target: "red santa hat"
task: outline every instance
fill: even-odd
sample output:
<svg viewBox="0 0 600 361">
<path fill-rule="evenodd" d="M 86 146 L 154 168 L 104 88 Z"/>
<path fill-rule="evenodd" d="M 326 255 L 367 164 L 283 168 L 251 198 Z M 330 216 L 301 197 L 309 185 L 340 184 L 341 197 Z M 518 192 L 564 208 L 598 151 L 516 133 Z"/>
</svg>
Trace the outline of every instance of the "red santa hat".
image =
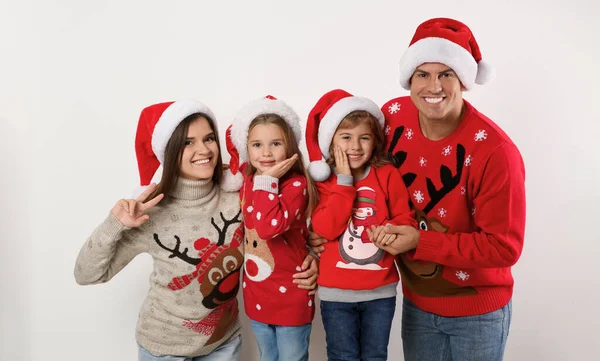
<svg viewBox="0 0 600 361">
<path fill-rule="evenodd" d="M 400 83 L 403 88 L 410 90 L 410 80 L 416 68 L 425 63 L 441 63 L 447 65 L 455 72 L 466 89 L 472 88 L 475 83 L 480 85 L 490 82 L 495 76 L 493 68 L 482 60 L 481 52 L 472 32 L 466 25 L 456 20 L 445 18 L 435 18 L 426 21 L 418 26 L 409 46 L 400 61 Z"/>
<path fill-rule="evenodd" d="M 382 112 L 377 104 L 371 100 L 363 97 L 355 96 L 341 89 L 336 89 L 328 92 L 320 98 L 309 114 L 306 129 L 306 144 L 310 162 L 308 168 L 309 173 L 314 180 L 320 182 L 324 181 L 329 177 L 331 170 L 326 161 L 330 156 L 329 151 L 331 142 L 339 124 L 350 113 L 354 111 L 361 110 L 368 112 L 376 118 L 380 126 L 383 128 L 385 120 Z"/>
<path fill-rule="evenodd" d="M 212 111 L 206 105 L 194 100 L 181 100 L 154 104 L 143 109 L 140 115 L 135 140 L 135 147 L 140 178 L 140 185 L 135 191 L 134 197 L 140 194 L 147 188 L 159 167 L 164 161 L 165 152 L 167 144 L 175 128 L 187 117 L 193 114 L 200 113 L 210 118 L 213 123 L 216 124 L 216 119 Z"/>
<path fill-rule="evenodd" d="M 230 169 L 225 175 L 223 184 L 223 188 L 230 191 L 240 190 L 243 183 L 243 176 L 241 172 L 242 165 L 248 161 L 247 142 L 250 123 L 258 116 L 266 114 L 275 114 L 284 119 L 291 129 L 297 142 L 300 143 L 302 139 L 302 132 L 299 118 L 295 111 L 287 104 L 283 101 L 271 95 L 268 95 L 263 98 L 258 99 L 244 106 L 236 115 L 232 123 L 227 130 L 226 137 L 227 149 L 231 157 L 230 162 Z"/>
</svg>

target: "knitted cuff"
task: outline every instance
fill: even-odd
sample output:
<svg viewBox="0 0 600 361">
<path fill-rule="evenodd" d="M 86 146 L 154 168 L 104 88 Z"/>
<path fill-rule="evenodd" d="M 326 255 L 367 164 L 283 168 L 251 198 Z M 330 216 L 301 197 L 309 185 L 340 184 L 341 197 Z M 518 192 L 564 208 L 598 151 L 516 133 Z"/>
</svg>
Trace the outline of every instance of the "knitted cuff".
<svg viewBox="0 0 600 361">
<path fill-rule="evenodd" d="M 352 175 L 342 174 L 337 174 L 337 184 L 339 185 L 348 186 L 352 186 L 353 184 L 353 180 L 354 180 Z"/>
<path fill-rule="evenodd" d="M 253 191 L 260 190 L 266 191 L 271 193 L 278 194 L 278 187 L 279 179 L 277 178 L 266 175 L 255 175 L 254 180 Z"/>
</svg>

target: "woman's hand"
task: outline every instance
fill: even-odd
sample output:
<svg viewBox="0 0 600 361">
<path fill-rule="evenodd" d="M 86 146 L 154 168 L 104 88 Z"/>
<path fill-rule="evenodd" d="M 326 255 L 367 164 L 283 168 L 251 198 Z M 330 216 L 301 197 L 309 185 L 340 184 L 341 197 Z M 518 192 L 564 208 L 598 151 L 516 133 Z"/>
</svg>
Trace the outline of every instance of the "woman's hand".
<svg viewBox="0 0 600 361">
<path fill-rule="evenodd" d="M 116 205 L 112 208 L 111 212 L 118 221 L 125 226 L 130 228 L 139 227 L 149 219 L 149 217 L 146 213 L 146 211 L 153 207 L 163 199 L 164 195 L 160 194 L 154 198 L 144 203 L 146 199 L 156 188 L 157 184 L 153 183 L 136 199 L 122 199 L 118 201 Z"/>
<path fill-rule="evenodd" d="M 301 268 L 303 271 L 293 275 L 293 283 L 297 284 L 299 289 L 304 289 L 311 290 L 308 295 L 313 295 L 316 293 L 318 273 L 318 261 L 312 255 L 308 254 L 304 260 Z"/>
<path fill-rule="evenodd" d="M 309 235 L 307 241 L 308 246 L 311 247 L 312 250 L 319 258 L 326 248 L 323 246 L 327 241 L 328 240 L 311 231 L 309 231 Z"/>
</svg>

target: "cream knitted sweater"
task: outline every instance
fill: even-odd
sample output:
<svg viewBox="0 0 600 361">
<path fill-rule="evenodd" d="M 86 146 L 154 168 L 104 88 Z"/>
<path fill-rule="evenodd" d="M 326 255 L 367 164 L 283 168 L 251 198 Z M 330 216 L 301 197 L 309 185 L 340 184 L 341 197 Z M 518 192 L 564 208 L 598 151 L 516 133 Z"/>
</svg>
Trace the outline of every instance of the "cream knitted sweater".
<svg viewBox="0 0 600 361">
<path fill-rule="evenodd" d="M 175 190 L 147 213 L 151 218 L 140 227 L 131 229 L 124 226 L 111 214 L 96 229 L 82 247 L 75 266 L 75 279 L 80 284 L 93 284 L 107 282 L 137 255 L 145 251 L 153 257 L 154 265 L 150 280 L 150 290 L 140 312 L 136 334 L 137 343 L 155 355 L 198 356 L 208 354 L 223 343 L 240 334 L 240 326 L 236 296 L 239 286 L 239 272 L 243 263 L 242 240 L 243 236 L 238 193 L 229 193 L 222 191 L 210 181 L 194 181 L 179 179 Z"/>
</svg>

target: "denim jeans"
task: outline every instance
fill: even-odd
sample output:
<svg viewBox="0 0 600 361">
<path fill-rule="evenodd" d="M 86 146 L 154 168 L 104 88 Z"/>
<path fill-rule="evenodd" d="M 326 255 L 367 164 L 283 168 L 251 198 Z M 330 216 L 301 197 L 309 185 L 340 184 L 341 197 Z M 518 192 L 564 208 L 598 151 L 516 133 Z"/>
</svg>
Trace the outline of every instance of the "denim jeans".
<svg viewBox="0 0 600 361">
<path fill-rule="evenodd" d="M 405 298 L 403 302 L 402 323 L 402 334 L 404 355 L 405 361 L 502 361 L 509 330 L 512 311 L 512 301 L 502 308 L 492 312 L 476 316 L 456 317 L 443 317 L 420 310 L 416 305 Z"/>
<path fill-rule="evenodd" d="M 270 325 L 251 320 L 251 326 L 256 338 L 260 354 L 260 361 L 308 361 L 308 354 L 309 342 L 312 324 L 308 324 L 300 326 L 282 326 Z"/>
<path fill-rule="evenodd" d="M 326 335 L 327 355 L 329 361 L 387 361 L 389 338 L 396 305 L 396 297 L 391 297 L 369 301 L 350 303 L 339 302 L 321 301 L 321 314 Z"/>
<path fill-rule="evenodd" d="M 139 361 L 233 361 L 240 361 L 241 351 L 241 336 L 238 336 L 223 344 L 209 354 L 204 356 L 191 357 L 163 355 L 154 355 L 139 345 L 138 344 L 139 354 Z"/>
</svg>

